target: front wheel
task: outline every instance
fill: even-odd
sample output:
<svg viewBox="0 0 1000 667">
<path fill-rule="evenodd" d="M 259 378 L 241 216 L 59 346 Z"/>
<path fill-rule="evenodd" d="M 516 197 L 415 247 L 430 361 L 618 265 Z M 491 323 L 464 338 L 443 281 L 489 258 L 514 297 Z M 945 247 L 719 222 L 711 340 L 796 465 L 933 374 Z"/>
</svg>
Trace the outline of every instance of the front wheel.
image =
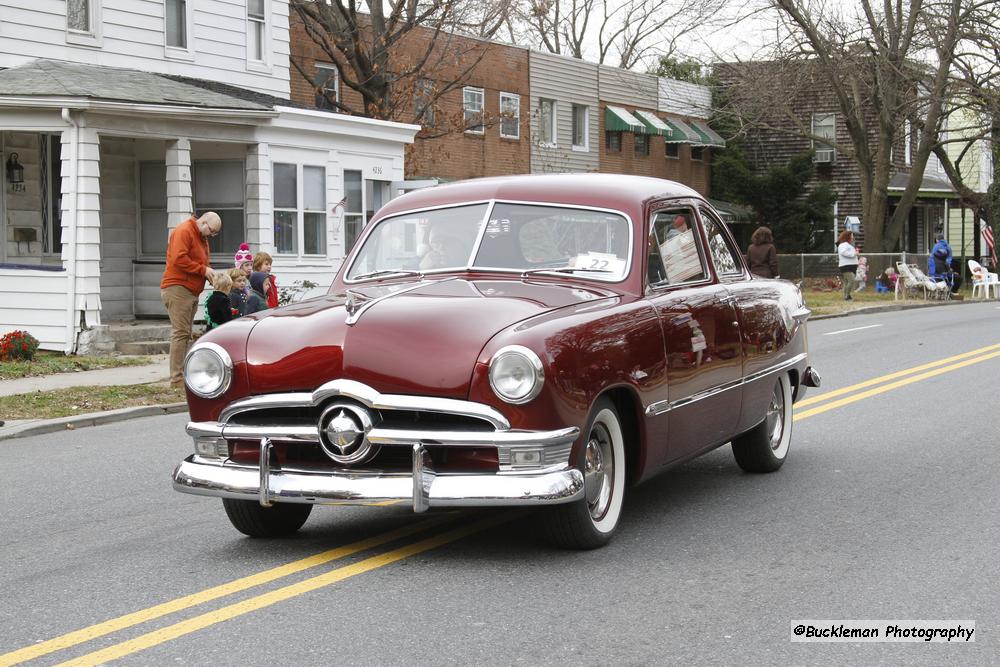
<svg viewBox="0 0 1000 667">
<path fill-rule="evenodd" d="M 619 418 L 613 404 L 606 398 L 602 398 L 595 405 L 587 430 L 587 439 L 582 452 L 580 465 L 584 474 L 584 497 L 577 501 L 546 510 L 542 517 L 549 540 L 559 547 L 571 549 L 593 549 L 607 544 L 617 528 L 622 511 L 624 494 L 626 461 L 623 434 Z"/>
<path fill-rule="evenodd" d="M 784 373 L 776 382 L 763 421 L 748 431 L 733 439 L 732 448 L 737 464 L 746 472 L 764 473 L 776 471 L 781 467 L 787 457 L 792 431 L 792 394 L 790 381 L 788 375 Z"/>
<path fill-rule="evenodd" d="M 285 536 L 295 533 L 305 523 L 312 509 L 312 504 L 299 504 L 277 503 L 269 507 L 262 507 L 258 501 L 223 498 L 223 504 L 227 515 L 233 526 L 239 531 L 251 537 L 268 538 Z"/>
</svg>

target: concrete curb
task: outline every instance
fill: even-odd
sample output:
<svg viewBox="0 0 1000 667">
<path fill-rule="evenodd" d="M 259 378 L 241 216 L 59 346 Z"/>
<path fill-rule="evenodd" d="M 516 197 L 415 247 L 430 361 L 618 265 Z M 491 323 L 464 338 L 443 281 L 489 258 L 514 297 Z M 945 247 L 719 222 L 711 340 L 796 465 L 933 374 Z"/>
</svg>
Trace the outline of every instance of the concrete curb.
<svg viewBox="0 0 1000 667">
<path fill-rule="evenodd" d="M 102 412 L 89 413 L 48 420 L 24 420 L 0 428 L 0 441 L 10 439 L 76 429 L 145 417 L 178 413 L 187 411 L 187 404 L 183 402 L 166 404 L 132 407 Z"/>
</svg>

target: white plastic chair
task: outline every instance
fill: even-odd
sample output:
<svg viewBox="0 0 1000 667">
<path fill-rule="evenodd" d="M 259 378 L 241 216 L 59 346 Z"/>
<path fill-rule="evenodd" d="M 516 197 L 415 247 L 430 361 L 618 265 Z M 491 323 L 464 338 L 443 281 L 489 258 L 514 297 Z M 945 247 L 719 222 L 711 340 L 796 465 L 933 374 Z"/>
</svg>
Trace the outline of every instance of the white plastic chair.
<svg viewBox="0 0 1000 667">
<path fill-rule="evenodd" d="M 909 265 L 909 269 L 917 280 L 924 284 L 926 289 L 926 293 L 930 293 L 934 298 L 943 299 L 950 299 L 951 293 L 951 288 L 943 278 L 935 280 L 926 275 L 917 265 Z"/>
<path fill-rule="evenodd" d="M 908 292 L 912 292 L 915 297 L 918 292 L 922 292 L 923 298 L 927 298 L 927 287 L 922 281 L 918 280 L 911 270 L 911 266 L 901 262 L 896 262 L 897 276 L 895 299 L 898 300 L 901 295 L 903 300 L 906 300 Z"/>
<path fill-rule="evenodd" d="M 980 298 L 996 298 L 1000 298 L 1000 280 L 997 273 L 989 272 L 980 264 L 974 260 L 968 260 L 968 265 L 972 279 L 972 297 L 976 298 L 978 292 Z M 990 296 L 991 288 L 993 291 L 993 297 Z"/>
</svg>

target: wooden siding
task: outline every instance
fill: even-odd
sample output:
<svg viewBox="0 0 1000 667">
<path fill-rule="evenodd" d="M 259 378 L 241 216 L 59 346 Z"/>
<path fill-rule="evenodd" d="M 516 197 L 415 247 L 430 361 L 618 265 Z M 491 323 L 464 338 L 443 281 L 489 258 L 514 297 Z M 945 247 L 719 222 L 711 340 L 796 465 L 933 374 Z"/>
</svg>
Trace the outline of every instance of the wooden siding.
<svg viewBox="0 0 1000 667">
<path fill-rule="evenodd" d="M 712 112 L 711 90 L 706 86 L 664 78 L 658 78 L 658 93 L 657 110 L 662 112 L 702 119 L 710 119 Z"/>
<path fill-rule="evenodd" d="M 529 55 L 530 109 L 521 111 L 530 115 L 531 129 L 531 173 L 550 172 L 591 172 L 599 170 L 600 110 L 598 87 L 598 65 L 570 57 L 531 51 Z M 540 102 L 542 98 L 555 100 L 556 104 L 556 143 L 554 147 L 542 146 L 538 143 Z M 588 109 L 588 150 L 584 151 L 572 147 L 573 104 L 587 105 Z"/>
<path fill-rule="evenodd" d="M 608 66 L 599 65 L 599 96 L 601 100 L 618 105 L 623 105 L 645 109 L 656 109 L 658 100 L 658 78 L 654 75 L 638 73 Z"/>
<path fill-rule="evenodd" d="M 120 319 L 133 317 L 132 294 L 132 261 L 136 256 L 137 201 L 135 148 L 133 139 L 102 137 L 101 142 L 101 235 L 100 281 L 102 309 L 102 317 L 106 319 Z"/>
<path fill-rule="evenodd" d="M 3 306 L 0 310 L 0 336 L 16 329 L 26 330 L 38 339 L 42 349 L 62 351 L 65 347 L 66 328 L 67 278 L 65 272 L 55 272 L 0 268 L 0 302 Z"/>
<path fill-rule="evenodd" d="M 0 0 L 0 67 L 14 67 L 38 58 L 82 62 L 213 80 L 283 97 L 289 96 L 288 0 L 270 0 L 268 66 L 259 72 L 246 59 L 246 0 L 205 0 L 187 3 L 189 11 L 193 11 L 189 41 L 192 52 L 191 60 L 169 58 L 165 56 L 164 5 L 163 0 L 102 0 L 99 29 L 100 39 L 92 47 L 67 42 L 65 0 L 33 0 L 30 4 L 17 0 Z"/>
</svg>

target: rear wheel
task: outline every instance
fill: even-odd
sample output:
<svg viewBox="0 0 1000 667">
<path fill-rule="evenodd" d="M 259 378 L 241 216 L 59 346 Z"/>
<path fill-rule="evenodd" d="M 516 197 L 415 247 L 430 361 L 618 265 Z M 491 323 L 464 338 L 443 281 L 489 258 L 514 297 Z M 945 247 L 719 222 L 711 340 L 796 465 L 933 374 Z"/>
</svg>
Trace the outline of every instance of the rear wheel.
<svg viewBox="0 0 1000 667">
<path fill-rule="evenodd" d="M 748 431 L 733 439 L 732 450 L 737 463 L 744 471 L 760 473 L 777 471 L 783 464 L 787 456 L 792 432 L 792 399 L 791 384 L 788 375 L 782 375 L 776 382 L 763 421 Z"/>
<path fill-rule="evenodd" d="M 574 549 L 594 549 L 609 542 L 617 528 L 622 511 L 625 482 L 625 452 L 622 428 L 614 405 L 605 397 L 596 403 L 588 425 L 587 438 L 581 456 L 580 466 L 584 474 L 584 497 L 570 504 L 562 505 L 547 510 L 542 517 L 547 534 L 551 542 L 560 547 Z"/>
<path fill-rule="evenodd" d="M 234 527 L 241 532 L 251 537 L 265 538 L 286 536 L 295 533 L 305 523 L 312 509 L 312 504 L 299 504 L 277 503 L 269 507 L 263 507 L 257 501 L 223 498 L 223 504 L 227 515 Z"/>
</svg>

